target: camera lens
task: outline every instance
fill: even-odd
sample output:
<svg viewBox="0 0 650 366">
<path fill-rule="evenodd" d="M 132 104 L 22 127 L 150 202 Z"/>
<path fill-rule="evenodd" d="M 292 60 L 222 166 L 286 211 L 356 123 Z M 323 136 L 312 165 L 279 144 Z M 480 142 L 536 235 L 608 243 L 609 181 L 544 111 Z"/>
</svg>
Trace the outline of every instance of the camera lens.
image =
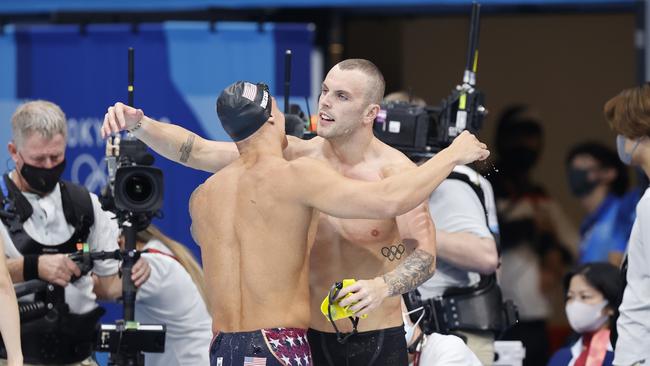
<svg viewBox="0 0 650 366">
<path fill-rule="evenodd" d="M 125 185 L 125 192 L 129 200 L 133 201 L 135 203 L 141 203 L 147 200 L 151 197 L 153 189 L 152 183 L 150 178 L 146 176 L 139 175 L 134 174 L 130 178 Z"/>
<path fill-rule="evenodd" d="M 115 201 L 115 207 L 120 210 L 125 210 L 135 212 L 149 212 L 153 213 L 162 206 L 163 192 L 163 180 L 162 171 L 158 168 L 147 166 L 127 166 L 125 167 L 120 167 L 116 172 L 114 187 Z"/>
</svg>

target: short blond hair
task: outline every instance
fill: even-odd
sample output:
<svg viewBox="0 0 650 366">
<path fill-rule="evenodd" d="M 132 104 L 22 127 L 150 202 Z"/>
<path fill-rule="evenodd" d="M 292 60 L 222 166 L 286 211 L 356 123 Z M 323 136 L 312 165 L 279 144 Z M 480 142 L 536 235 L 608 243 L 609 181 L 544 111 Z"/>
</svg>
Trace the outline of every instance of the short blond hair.
<svg viewBox="0 0 650 366">
<path fill-rule="evenodd" d="M 637 138 L 643 136 L 650 136 L 650 84 L 647 83 L 642 86 L 623 90 L 619 94 L 607 101 L 604 107 L 604 111 L 605 117 L 611 128 L 617 133 L 625 136 L 629 138 Z"/>
<path fill-rule="evenodd" d="M 336 64 L 340 70 L 357 70 L 369 77 L 367 85 L 366 95 L 369 103 L 373 103 L 380 104 L 383 98 L 385 91 L 385 81 L 383 75 L 377 66 L 369 60 L 363 59 L 347 59 Z"/>
<path fill-rule="evenodd" d="M 62 134 L 65 140 L 67 137 L 67 129 L 66 116 L 59 106 L 51 102 L 43 100 L 38 100 L 25 103 L 19 106 L 14 113 L 12 117 L 12 138 L 14 143 L 20 148 L 23 144 L 25 139 L 36 132 L 40 133 L 45 139 L 50 139 L 58 134 Z"/>
</svg>

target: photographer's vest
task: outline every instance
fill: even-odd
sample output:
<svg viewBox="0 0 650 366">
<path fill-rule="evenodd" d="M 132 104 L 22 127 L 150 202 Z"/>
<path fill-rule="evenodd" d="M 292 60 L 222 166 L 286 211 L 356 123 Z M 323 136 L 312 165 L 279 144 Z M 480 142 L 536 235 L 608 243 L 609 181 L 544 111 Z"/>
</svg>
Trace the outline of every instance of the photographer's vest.
<svg viewBox="0 0 650 366">
<path fill-rule="evenodd" d="M 58 295 L 57 305 L 45 317 L 21 322 L 21 340 L 24 359 L 25 363 L 49 364 L 74 363 L 88 358 L 94 350 L 95 334 L 99 319 L 105 310 L 99 307 L 85 314 L 71 314 L 65 301 L 63 288 L 55 285 Z M 59 181 L 63 211 L 66 222 L 74 227 L 74 233 L 67 241 L 54 245 L 45 245 L 30 237 L 24 229 L 24 223 L 33 215 L 33 209 L 30 203 L 6 173 L 0 180 L 0 218 L 17 250 L 24 255 L 59 254 L 73 253 L 77 251 L 76 243 L 85 243 L 94 222 L 94 214 L 90 194 L 86 188 L 75 183 Z M 0 341 L 0 356 L 6 358 L 6 351 Z M 36 293 L 36 300 L 43 298 L 46 294 Z"/>
<path fill-rule="evenodd" d="M 0 183 L 0 198 L 1 202 L 0 215 L 3 222 L 16 249 L 23 255 L 32 255 L 66 253 L 72 253 L 77 251 L 76 244 L 86 242 L 90 229 L 94 223 L 93 207 L 89 193 L 85 187 L 74 183 L 59 181 L 64 216 L 68 224 L 74 227 L 75 231 L 67 241 L 56 245 L 44 245 L 29 236 L 23 228 L 24 222 L 30 218 L 33 213 L 33 209 L 30 203 L 7 174 L 4 174 Z"/>
</svg>

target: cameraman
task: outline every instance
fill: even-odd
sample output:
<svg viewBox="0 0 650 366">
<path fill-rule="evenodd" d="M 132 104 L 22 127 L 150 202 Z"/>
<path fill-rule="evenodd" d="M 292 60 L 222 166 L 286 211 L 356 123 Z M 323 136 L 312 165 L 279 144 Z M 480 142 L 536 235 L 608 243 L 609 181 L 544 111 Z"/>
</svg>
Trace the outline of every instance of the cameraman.
<svg viewBox="0 0 650 366">
<path fill-rule="evenodd" d="M 423 300 L 442 296 L 449 288 L 465 288 L 479 284 L 480 275 L 490 275 L 496 272 L 498 264 L 498 256 L 496 243 L 492 233 L 498 233 L 498 225 L 492 187 L 485 178 L 467 166 L 457 166 L 451 176 L 444 181 L 440 185 L 430 196 L 429 207 L 431 216 L 436 225 L 436 238 L 438 259 L 436 275 L 430 278 L 418 288 Z M 458 330 L 453 333 L 465 339 L 468 346 L 478 357 L 483 365 L 492 365 L 494 357 L 494 334 L 489 331 Z M 405 102 L 424 108 L 426 104 L 421 98 L 410 96 L 404 92 L 396 92 L 386 95 L 385 102 Z M 436 347 L 437 342 L 425 342 L 422 354 L 434 354 L 426 348 Z M 490 311 L 496 311 L 500 309 L 485 309 L 486 313 Z M 426 365 L 426 360 L 422 359 L 422 366 Z"/>
<path fill-rule="evenodd" d="M 15 170 L 3 175 L 0 180 L 3 202 L 0 234 L 4 242 L 9 272 L 14 283 L 38 279 L 57 285 L 54 290 L 62 295 L 69 310 L 58 313 L 60 322 L 56 327 L 43 328 L 49 325 L 47 319 L 37 319 L 30 322 L 29 332 L 24 325 L 21 334 L 25 362 L 35 364 L 96 365 L 91 357 L 94 346 L 94 332 L 103 310 L 96 305 L 92 279 L 89 274 L 82 274 L 78 266 L 67 255 L 77 250 L 76 243 L 88 243 L 91 251 L 113 251 L 118 249 L 118 230 L 115 220 L 101 209 L 97 196 L 87 191 L 83 186 L 60 180 L 65 164 L 67 128 L 65 115 L 58 106 L 50 102 L 38 100 L 20 105 L 12 117 L 12 138 L 7 147 L 16 166 Z M 93 271 L 98 277 L 94 291 L 100 298 L 115 300 L 121 295 L 122 287 L 116 260 L 95 261 Z M 138 287 L 148 278 L 149 268 L 143 260 L 134 266 L 132 278 Z M 0 365 L 5 365 L 4 360 L 0 360 Z"/>
</svg>

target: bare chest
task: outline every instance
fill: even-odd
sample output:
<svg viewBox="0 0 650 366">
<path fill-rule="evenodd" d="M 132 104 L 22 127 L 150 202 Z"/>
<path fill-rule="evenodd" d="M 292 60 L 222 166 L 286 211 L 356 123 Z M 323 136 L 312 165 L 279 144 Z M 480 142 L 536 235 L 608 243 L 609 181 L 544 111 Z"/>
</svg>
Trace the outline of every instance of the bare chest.
<svg viewBox="0 0 650 366">
<path fill-rule="evenodd" d="M 358 245 L 373 246 L 388 243 L 397 240 L 398 233 L 395 219 L 379 220 L 349 219 L 342 219 L 322 214 L 320 214 L 318 232 L 323 235 L 317 235 L 317 241 L 324 240 L 331 242 L 346 242 Z M 376 164 L 371 163 L 359 164 L 353 167 L 348 167 L 329 162 L 339 173 L 348 178 L 363 181 L 378 181 L 384 178 L 381 173 L 381 166 Z"/>
<path fill-rule="evenodd" d="M 358 245 L 376 245 L 386 243 L 397 240 L 398 233 L 396 224 L 394 219 L 390 220 L 373 220 L 351 219 L 341 219 L 322 214 L 320 214 L 319 223 L 316 239 L 317 242 L 325 241 L 330 242 L 346 242 Z"/>
</svg>

